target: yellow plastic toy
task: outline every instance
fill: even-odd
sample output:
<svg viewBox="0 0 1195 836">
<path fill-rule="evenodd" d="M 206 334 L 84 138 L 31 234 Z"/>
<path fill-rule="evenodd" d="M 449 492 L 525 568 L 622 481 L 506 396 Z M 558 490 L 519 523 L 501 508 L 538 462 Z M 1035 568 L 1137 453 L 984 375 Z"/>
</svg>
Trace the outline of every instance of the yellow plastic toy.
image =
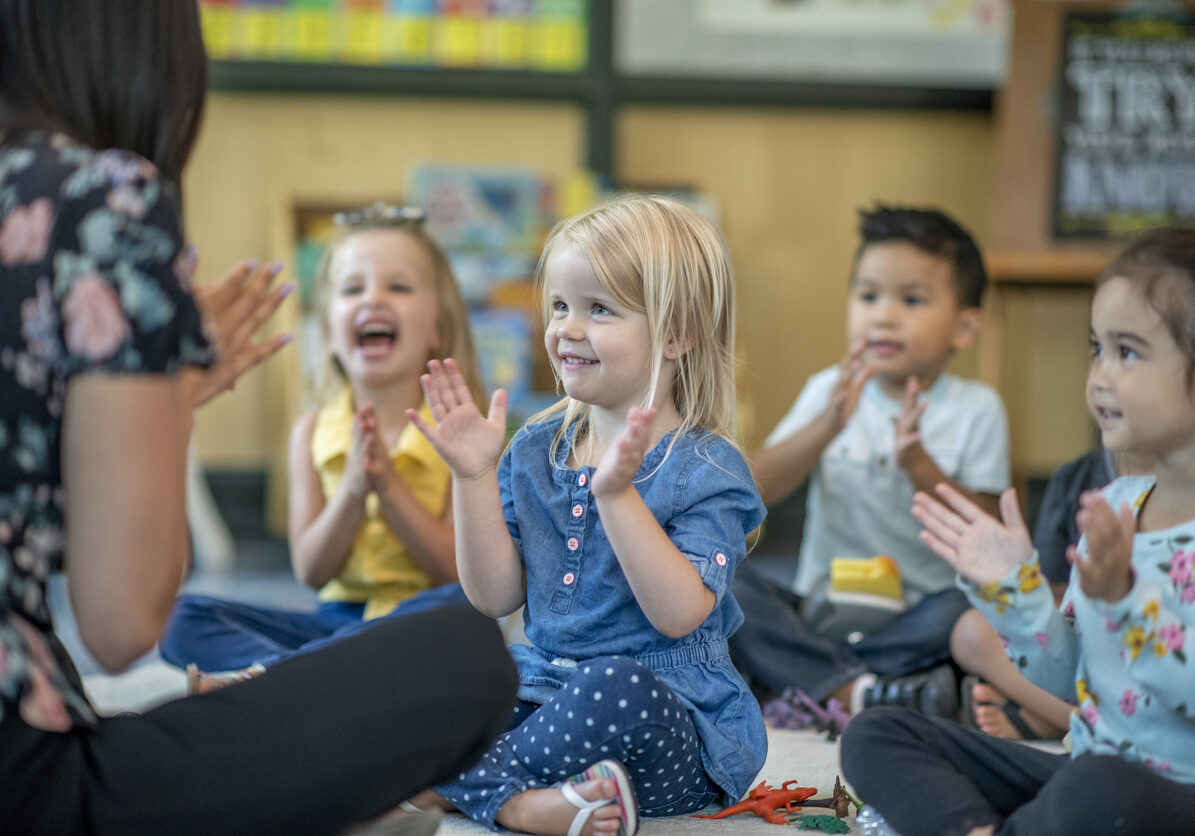
<svg viewBox="0 0 1195 836">
<path fill-rule="evenodd" d="M 831 578 L 830 589 L 835 593 L 851 593 L 873 595 L 894 600 L 899 602 L 903 600 L 902 584 L 900 570 L 895 561 L 889 555 L 878 555 L 871 558 L 854 558 L 836 557 L 831 560 Z"/>
</svg>

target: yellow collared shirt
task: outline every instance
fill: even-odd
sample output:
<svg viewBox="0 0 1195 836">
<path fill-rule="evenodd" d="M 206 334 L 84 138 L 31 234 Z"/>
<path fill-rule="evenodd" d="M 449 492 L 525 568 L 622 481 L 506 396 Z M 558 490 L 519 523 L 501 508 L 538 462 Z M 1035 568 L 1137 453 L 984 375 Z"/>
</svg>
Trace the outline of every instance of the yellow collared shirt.
<svg viewBox="0 0 1195 836">
<path fill-rule="evenodd" d="M 319 600 L 365 602 L 365 619 L 385 615 L 402 601 L 434 585 L 427 573 L 413 561 L 406 549 L 389 528 L 381 514 L 377 496 L 371 493 L 366 499 L 365 518 L 358 532 L 350 554 L 338 575 L 319 591 Z M 389 454 L 392 465 L 420 502 L 433 516 L 442 517 L 447 502 L 451 476 L 449 467 L 415 426 L 411 423 L 403 431 L 395 447 Z M 350 445 L 354 412 L 350 390 L 346 387 L 336 399 L 318 412 L 312 439 L 312 459 L 320 478 L 325 497 L 333 496 L 342 479 Z M 427 403 L 420 406 L 420 415 L 430 423 L 432 419 Z"/>
</svg>

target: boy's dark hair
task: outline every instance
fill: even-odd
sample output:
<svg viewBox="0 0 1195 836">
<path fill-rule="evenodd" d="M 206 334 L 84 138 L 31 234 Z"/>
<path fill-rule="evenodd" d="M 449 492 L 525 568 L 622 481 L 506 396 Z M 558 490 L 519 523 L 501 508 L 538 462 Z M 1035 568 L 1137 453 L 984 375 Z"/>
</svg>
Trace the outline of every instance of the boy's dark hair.
<svg viewBox="0 0 1195 836">
<path fill-rule="evenodd" d="M 873 210 L 860 210 L 860 243 L 855 255 L 856 264 L 863 251 L 870 245 L 888 242 L 907 242 L 926 253 L 950 263 L 959 305 L 966 308 L 980 307 L 987 282 L 987 275 L 979 249 L 971 235 L 959 224 L 941 211 L 935 209 L 888 206 L 878 203 Z"/>
<path fill-rule="evenodd" d="M 1133 283 L 1148 303 L 1159 315 L 1171 336 L 1187 359 L 1189 387 L 1195 374 L 1195 226 L 1168 226 L 1142 232 L 1130 240 L 1122 251 L 1097 278 L 1096 289 L 1113 278 L 1123 278 Z"/>
<path fill-rule="evenodd" d="M 151 161 L 166 179 L 178 185 L 201 123 L 207 84 L 207 61 L 201 36 L 198 2 L 187 0 L 0 0 L 0 126 L 14 136 L 23 131 L 39 129 L 63 132 L 94 149 L 116 148 L 133 152 Z"/>
</svg>

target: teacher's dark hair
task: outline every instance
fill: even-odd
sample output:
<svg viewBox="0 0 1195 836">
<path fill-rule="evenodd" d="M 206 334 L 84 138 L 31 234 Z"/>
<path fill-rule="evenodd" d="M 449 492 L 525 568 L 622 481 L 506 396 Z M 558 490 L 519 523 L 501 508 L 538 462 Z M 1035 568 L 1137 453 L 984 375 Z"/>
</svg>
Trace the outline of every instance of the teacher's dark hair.
<svg viewBox="0 0 1195 836">
<path fill-rule="evenodd" d="M 200 128 L 207 86 L 207 63 L 196 0 L 0 0 L 0 128 L 12 135 L 31 129 L 61 130 L 94 149 L 119 148 L 137 153 L 155 164 L 164 177 L 178 184 Z"/>
</svg>

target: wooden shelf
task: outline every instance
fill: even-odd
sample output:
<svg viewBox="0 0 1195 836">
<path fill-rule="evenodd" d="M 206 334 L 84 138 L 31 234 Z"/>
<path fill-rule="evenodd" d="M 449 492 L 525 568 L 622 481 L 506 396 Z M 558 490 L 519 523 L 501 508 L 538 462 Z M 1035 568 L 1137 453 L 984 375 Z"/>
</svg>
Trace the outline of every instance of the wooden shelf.
<svg viewBox="0 0 1195 836">
<path fill-rule="evenodd" d="M 1107 265 L 1117 250 L 1117 245 L 1112 244 L 1093 249 L 1088 245 L 1083 249 L 1040 251 L 1001 251 L 989 253 L 986 260 L 990 281 L 996 284 L 1011 285 L 1090 285 Z"/>
</svg>

